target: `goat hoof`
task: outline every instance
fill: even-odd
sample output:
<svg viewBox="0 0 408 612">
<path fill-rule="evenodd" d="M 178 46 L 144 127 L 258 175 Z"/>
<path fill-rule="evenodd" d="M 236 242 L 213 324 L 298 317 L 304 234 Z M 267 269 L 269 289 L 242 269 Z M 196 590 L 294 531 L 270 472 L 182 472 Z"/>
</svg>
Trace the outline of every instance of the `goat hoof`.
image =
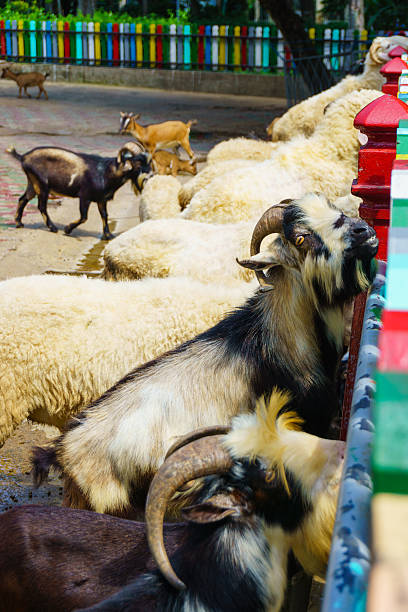
<svg viewBox="0 0 408 612">
<path fill-rule="evenodd" d="M 67 235 L 69 235 L 72 231 L 73 228 L 68 225 L 64 228 L 64 233 Z"/>
<path fill-rule="evenodd" d="M 58 232 L 58 230 L 56 226 L 50 226 L 49 228 L 51 232 L 56 233 Z"/>
<path fill-rule="evenodd" d="M 108 234 L 104 234 L 101 236 L 101 240 L 105 240 L 108 241 L 113 239 L 114 237 L 115 236 L 111 233 L 106 233 Z"/>
<path fill-rule="evenodd" d="M 16 221 L 16 228 L 23 228 L 24 226 L 24 224 L 20 221 Z"/>
</svg>

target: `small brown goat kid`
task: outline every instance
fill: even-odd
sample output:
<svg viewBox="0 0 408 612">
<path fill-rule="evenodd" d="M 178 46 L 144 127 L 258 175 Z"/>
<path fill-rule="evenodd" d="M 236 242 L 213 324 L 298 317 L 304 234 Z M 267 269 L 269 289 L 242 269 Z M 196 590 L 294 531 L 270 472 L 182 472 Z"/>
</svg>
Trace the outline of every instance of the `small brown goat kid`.
<svg viewBox="0 0 408 612">
<path fill-rule="evenodd" d="M 186 123 L 179 121 L 167 121 L 162 123 L 149 125 L 145 127 L 135 121 L 140 117 L 140 114 L 126 113 L 120 112 L 120 133 L 130 133 L 141 142 L 148 151 L 152 154 L 158 149 L 165 147 L 175 148 L 181 146 L 188 154 L 190 158 L 194 157 L 189 141 L 190 126 L 198 122 L 195 120 L 191 120 Z"/>
<path fill-rule="evenodd" d="M 48 95 L 43 85 L 44 81 L 50 73 L 43 74 L 35 71 L 26 73 L 17 74 L 11 71 L 9 67 L 7 67 L 2 70 L 1 78 L 7 78 L 15 81 L 19 89 L 19 93 L 18 97 L 21 98 L 22 90 L 24 88 L 25 95 L 29 98 L 33 97 L 27 92 L 27 87 L 38 86 L 39 90 L 37 98 L 38 100 L 43 92 L 45 97 L 48 101 Z"/>
<path fill-rule="evenodd" d="M 197 175 L 197 166 L 195 160 L 182 160 L 176 155 L 167 151 L 161 150 L 157 150 L 153 155 L 153 167 L 159 175 L 171 175 L 175 177 L 177 176 L 179 172 L 185 172 L 193 175 Z"/>
</svg>

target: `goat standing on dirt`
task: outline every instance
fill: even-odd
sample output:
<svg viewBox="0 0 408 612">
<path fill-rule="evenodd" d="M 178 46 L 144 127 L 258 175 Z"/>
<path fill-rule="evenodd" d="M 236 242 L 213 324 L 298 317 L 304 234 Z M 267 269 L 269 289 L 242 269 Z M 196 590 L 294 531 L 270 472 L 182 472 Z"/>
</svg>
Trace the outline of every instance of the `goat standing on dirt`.
<svg viewBox="0 0 408 612">
<path fill-rule="evenodd" d="M 126 113 L 120 112 L 120 133 L 130 133 L 141 142 L 148 151 L 152 154 L 158 149 L 165 147 L 175 148 L 180 146 L 186 151 L 190 158 L 194 157 L 189 141 L 190 126 L 198 122 L 195 120 L 190 120 L 186 123 L 179 121 L 167 121 L 162 123 L 149 125 L 144 127 L 135 121 L 140 117 L 140 114 Z"/>
<path fill-rule="evenodd" d="M 127 180 L 131 180 L 134 187 L 140 192 L 144 182 L 151 173 L 151 169 L 148 157 L 137 144 L 130 142 L 123 146 L 116 157 L 103 157 L 95 155 L 75 152 L 59 147 L 37 147 L 22 155 L 18 154 L 13 146 L 5 150 L 19 161 L 27 177 L 27 189 L 20 198 L 15 217 L 16 227 L 23 227 L 21 220 L 25 206 L 36 194 L 38 198 L 38 207 L 48 228 L 53 232 L 58 232 L 57 228 L 52 222 L 47 211 L 47 203 L 49 195 L 55 195 L 80 198 L 80 218 L 64 228 L 65 234 L 70 234 L 73 229 L 87 220 L 89 207 L 92 201 L 96 202 L 103 222 L 103 232 L 102 239 L 108 240 L 113 238 L 108 225 L 107 202 L 113 198 L 115 193 Z"/>
<path fill-rule="evenodd" d="M 43 92 L 45 97 L 48 101 L 48 95 L 43 85 L 44 80 L 51 74 L 49 73 L 43 74 L 35 71 L 26 73 L 17 74 L 11 71 L 9 67 L 7 67 L 2 70 L 1 78 L 7 78 L 15 81 L 19 89 L 19 93 L 18 97 L 21 98 L 22 97 L 21 93 L 23 88 L 25 93 L 28 98 L 32 97 L 27 91 L 27 87 L 38 86 L 39 90 L 37 98 L 38 100 Z"/>
</svg>

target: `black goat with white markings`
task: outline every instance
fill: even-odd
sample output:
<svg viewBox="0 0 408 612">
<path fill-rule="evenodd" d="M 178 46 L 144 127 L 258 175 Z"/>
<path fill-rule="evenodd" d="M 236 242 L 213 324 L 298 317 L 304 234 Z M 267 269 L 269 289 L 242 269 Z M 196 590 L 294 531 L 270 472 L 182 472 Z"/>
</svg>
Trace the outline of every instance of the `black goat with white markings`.
<svg viewBox="0 0 408 612">
<path fill-rule="evenodd" d="M 231 432 L 225 436 L 217 435 L 192 442 L 172 454 L 161 467 L 152 481 L 146 505 L 147 534 L 150 548 L 159 570 L 149 572 L 108 599 L 89 610 L 101 612 L 155 610 L 162 612 L 212 611 L 223 612 L 277 612 L 281 607 L 286 584 L 286 567 L 288 550 L 292 546 L 296 555 L 300 551 L 306 571 L 324 575 L 329 552 L 345 446 L 345 442 L 321 439 L 298 430 L 301 422 L 295 413 L 280 413 L 288 400 L 288 396 L 274 391 L 268 406 L 262 400 L 258 403 L 256 415 L 243 415 L 234 419 Z M 189 521 L 177 551 L 169 544 L 163 518 L 168 502 L 177 489 L 190 479 L 209 474 L 191 506 L 184 508 L 183 515 Z"/>
<path fill-rule="evenodd" d="M 369 287 L 375 272 L 374 258 L 379 244 L 374 231 L 363 219 L 346 217 L 320 194 L 309 194 L 298 200 L 285 202 L 266 211 L 255 227 L 251 245 L 251 258 L 239 263 L 255 270 L 263 286 L 246 302 L 206 332 L 131 372 L 73 420 L 64 434 L 49 449 L 36 449 L 34 456 L 34 476 L 37 483 L 46 477 L 51 465 L 62 471 L 66 484 L 66 505 L 125 515 L 134 507 L 143 508 L 149 484 L 175 438 L 198 427 L 228 423 L 236 414 L 253 410 L 257 399 L 262 396 L 269 396 L 274 386 L 289 390 L 292 397 L 290 405 L 303 419 L 305 431 L 326 437 L 333 416 L 337 410 L 336 386 L 338 365 L 343 351 L 344 320 L 343 309 L 351 298 Z M 262 239 L 273 233 L 279 234 L 267 251 L 259 252 Z"/>
<path fill-rule="evenodd" d="M 79 199 L 80 211 L 80 218 L 63 229 L 67 235 L 75 228 L 86 221 L 91 202 L 96 202 L 103 222 L 103 232 L 102 239 L 108 240 L 113 238 L 108 225 L 107 202 L 113 198 L 115 193 L 126 181 L 131 180 L 134 187 L 140 192 L 145 180 L 152 172 L 148 156 L 137 143 L 129 142 L 122 147 L 116 157 L 103 157 L 91 154 L 79 153 L 58 147 L 37 147 L 20 156 L 12 146 L 5 150 L 20 162 L 27 177 L 27 189 L 20 198 L 15 217 L 16 227 L 23 227 L 22 218 L 24 209 L 28 202 L 37 195 L 38 199 L 38 207 L 48 228 L 53 232 L 57 232 L 57 228 L 50 219 L 47 210 L 48 195 L 66 196 Z"/>
</svg>

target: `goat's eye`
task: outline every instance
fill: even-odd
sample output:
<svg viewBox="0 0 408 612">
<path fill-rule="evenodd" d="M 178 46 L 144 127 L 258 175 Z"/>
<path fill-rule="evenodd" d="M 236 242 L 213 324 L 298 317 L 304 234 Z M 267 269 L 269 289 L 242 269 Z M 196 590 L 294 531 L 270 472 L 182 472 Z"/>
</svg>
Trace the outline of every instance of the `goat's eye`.
<svg viewBox="0 0 408 612">
<path fill-rule="evenodd" d="M 301 235 L 297 236 L 297 237 L 295 241 L 295 245 L 298 246 L 302 245 L 302 244 L 304 241 L 305 240 L 304 236 Z"/>
</svg>

